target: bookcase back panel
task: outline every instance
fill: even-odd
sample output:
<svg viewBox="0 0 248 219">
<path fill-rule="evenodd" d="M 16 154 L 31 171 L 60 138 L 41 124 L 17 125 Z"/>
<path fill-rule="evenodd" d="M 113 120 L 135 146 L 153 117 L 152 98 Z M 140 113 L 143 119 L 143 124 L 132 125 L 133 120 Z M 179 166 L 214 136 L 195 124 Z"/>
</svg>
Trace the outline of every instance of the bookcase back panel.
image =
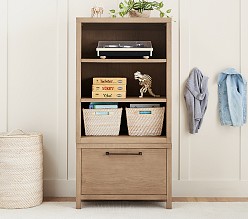
<svg viewBox="0 0 248 219">
<path fill-rule="evenodd" d="M 144 23 L 140 24 L 135 24 L 119 23 L 113 24 L 104 23 L 100 24 L 83 24 L 82 29 L 82 49 L 81 58 L 97 58 L 96 52 L 96 48 L 99 41 L 151 41 L 153 48 L 153 58 L 166 58 L 166 43 L 165 39 L 166 33 L 166 28 L 165 24 L 157 24 L 152 23 L 148 24 Z"/>
<path fill-rule="evenodd" d="M 127 97 L 137 97 L 140 95 L 140 91 L 141 86 L 139 85 L 139 81 L 134 79 L 134 73 L 139 70 L 143 74 L 149 74 L 152 78 L 152 88 L 154 93 L 162 96 L 166 98 L 166 64 L 164 63 L 157 64 L 149 63 L 144 64 L 130 63 L 84 63 L 82 66 L 81 97 L 91 97 L 92 85 L 93 81 L 93 77 L 127 77 Z M 144 96 L 150 96 L 147 92 Z"/>
</svg>

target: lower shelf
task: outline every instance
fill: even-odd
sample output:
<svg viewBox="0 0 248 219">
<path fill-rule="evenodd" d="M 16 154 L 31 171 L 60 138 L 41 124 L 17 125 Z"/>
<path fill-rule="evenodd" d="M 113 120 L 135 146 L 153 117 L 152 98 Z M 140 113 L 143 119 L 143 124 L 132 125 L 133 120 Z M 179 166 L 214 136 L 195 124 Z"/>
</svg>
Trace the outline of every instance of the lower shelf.
<svg viewBox="0 0 248 219">
<path fill-rule="evenodd" d="M 133 143 L 133 144 L 137 143 L 142 143 L 142 142 L 146 143 L 162 144 L 171 143 L 171 140 L 164 136 L 132 136 L 124 135 L 121 135 L 117 136 L 84 136 L 78 139 L 77 138 L 77 143 L 97 143 L 101 144 L 108 143 L 118 143 L 123 144 Z"/>
</svg>

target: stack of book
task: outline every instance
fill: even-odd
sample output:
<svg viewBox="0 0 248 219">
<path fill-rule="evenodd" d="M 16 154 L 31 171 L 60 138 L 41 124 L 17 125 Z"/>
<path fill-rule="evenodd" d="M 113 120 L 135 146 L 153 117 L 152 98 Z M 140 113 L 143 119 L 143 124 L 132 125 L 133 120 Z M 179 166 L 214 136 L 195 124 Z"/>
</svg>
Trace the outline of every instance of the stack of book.
<svg viewBox="0 0 248 219">
<path fill-rule="evenodd" d="M 95 77 L 97 78 L 93 78 L 92 93 L 92 98 L 126 98 L 126 90 L 127 78 L 103 78 Z"/>
</svg>

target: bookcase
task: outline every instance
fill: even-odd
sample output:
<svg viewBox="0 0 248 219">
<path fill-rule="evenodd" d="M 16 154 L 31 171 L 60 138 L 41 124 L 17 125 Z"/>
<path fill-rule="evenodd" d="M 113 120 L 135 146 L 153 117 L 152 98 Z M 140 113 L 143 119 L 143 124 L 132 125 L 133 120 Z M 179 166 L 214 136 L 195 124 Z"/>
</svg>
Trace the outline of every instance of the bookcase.
<svg viewBox="0 0 248 219">
<path fill-rule="evenodd" d="M 171 111 L 171 18 L 77 18 L 76 29 L 76 69 L 77 73 L 76 80 L 77 89 L 76 98 L 76 208 L 81 208 L 81 202 L 89 200 L 147 200 L 166 201 L 166 208 L 172 208 L 172 172 Z M 123 108 L 120 131 L 119 136 L 85 136 L 84 123 L 82 109 L 89 107 L 90 102 L 118 102 L 119 106 Z M 129 107 L 130 103 L 158 103 L 165 108 L 164 122 L 161 136 L 129 136 L 128 133 L 125 111 L 125 107 Z M 118 58 L 112 58 L 100 59 L 96 54 L 96 49 L 98 41 L 151 41 L 153 46 L 153 56 L 148 59 L 139 58 L 135 59 L 128 57 L 122 59 Z M 92 83 L 92 77 L 127 77 L 127 98 L 123 99 L 91 99 Z M 161 94 L 159 98 L 150 97 L 147 93 L 143 98 L 139 98 L 139 94 L 140 87 L 137 80 L 134 80 L 134 72 L 139 71 L 145 74 L 149 74 L 153 80 L 152 88 L 155 94 Z M 118 156 L 109 156 L 110 153 Z"/>
</svg>

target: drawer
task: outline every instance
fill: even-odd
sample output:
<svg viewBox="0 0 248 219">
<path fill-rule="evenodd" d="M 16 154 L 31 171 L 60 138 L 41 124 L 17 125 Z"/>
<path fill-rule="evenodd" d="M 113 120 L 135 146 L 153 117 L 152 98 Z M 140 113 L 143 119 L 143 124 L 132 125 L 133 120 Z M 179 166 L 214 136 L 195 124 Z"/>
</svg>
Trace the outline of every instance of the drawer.
<svg viewBox="0 0 248 219">
<path fill-rule="evenodd" d="M 82 194 L 127 194 L 139 195 L 146 194 L 166 194 L 166 149 L 109 149 L 82 149 L 82 186 L 81 190 Z"/>
</svg>

